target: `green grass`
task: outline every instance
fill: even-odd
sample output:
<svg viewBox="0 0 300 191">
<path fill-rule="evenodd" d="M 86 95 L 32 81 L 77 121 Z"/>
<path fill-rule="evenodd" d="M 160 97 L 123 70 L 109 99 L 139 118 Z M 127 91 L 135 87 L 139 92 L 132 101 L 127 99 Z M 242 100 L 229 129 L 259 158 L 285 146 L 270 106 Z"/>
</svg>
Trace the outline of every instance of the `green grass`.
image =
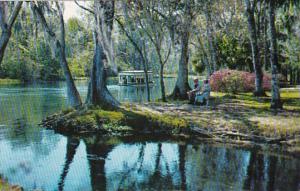
<svg viewBox="0 0 300 191">
<path fill-rule="evenodd" d="M 8 85 L 21 84 L 21 81 L 16 79 L 0 79 L 0 85 Z"/>
<path fill-rule="evenodd" d="M 252 93 L 228 94 L 216 92 L 212 92 L 211 95 L 210 107 L 204 107 L 188 105 L 184 102 L 169 102 L 168 104 L 159 102 L 151 103 L 150 106 L 154 108 L 157 107 L 161 107 L 165 108 L 165 113 L 166 113 L 180 119 L 184 119 L 190 123 L 194 124 L 199 127 L 210 131 L 236 131 L 247 134 L 253 134 L 270 137 L 285 137 L 297 135 L 300 135 L 300 93 L 296 91 L 281 91 L 281 98 L 284 103 L 284 109 L 280 111 L 276 112 L 270 109 L 271 96 L 270 92 L 267 92 L 267 96 L 263 97 L 254 97 Z M 173 111 L 174 107 L 169 110 L 167 105 L 171 103 L 178 106 L 186 105 L 184 106 L 190 109 L 183 110 L 181 109 L 176 112 Z"/>
<path fill-rule="evenodd" d="M 216 113 L 208 111 L 209 114 L 205 115 L 200 114 L 199 118 L 199 122 L 203 124 L 209 117 L 209 115 L 213 116 L 214 120 L 212 120 L 214 125 L 218 127 L 222 126 L 231 129 L 236 129 L 246 133 L 253 132 L 262 135 L 271 137 L 286 136 L 292 136 L 300 133 L 300 91 L 281 91 L 281 98 L 284 104 L 284 110 L 276 113 L 270 109 L 271 93 L 267 92 L 267 97 L 255 97 L 250 93 L 246 93 L 235 95 L 230 95 L 235 97 L 233 98 L 226 98 L 227 96 L 219 93 L 213 94 L 214 98 L 218 97 L 221 101 L 224 107 L 215 106 L 220 110 Z M 225 97 L 223 101 L 221 97 Z"/>
<path fill-rule="evenodd" d="M 63 114 L 71 124 L 70 126 L 75 128 L 81 125 L 85 126 L 96 127 L 100 125 L 109 132 L 127 132 L 132 131 L 143 132 L 144 130 L 154 132 L 163 132 L 175 134 L 183 132 L 189 132 L 191 125 L 201 128 L 210 132 L 230 132 L 228 131 L 243 133 L 249 135 L 257 135 L 274 138 L 283 137 L 292 137 L 300 135 L 300 97 L 297 92 L 287 91 L 282 91 L 281 96 L 284 103 L 284 109 L 276 112 L 270 109 L 271 96 L 259 97 L 255 97 L 250 93 L 242 93 L 236 95 L 212 92 L 211 97 L 210 107 L 189 105 L 186 101 L 170 101 L 166 103 L 160 102 L 154 102 L 142 105 L 136 104 L 124 103 L 120 109 L 115 111 L 110 111 L 104 110 L 98 107 L 94 107 L 79 110 L 69 109 L 64 110 L 61 114 Z M 271 95 L 268 91 L 266 95 Z"/>
<path fill-rule="evenodd" d="M 103 125 L 103 128 L 110 131 L 128 131 L 137 130 L 137 131 L 145 129 L 152 130 L 164 130 L 175 133 L 180 131 L 183 128 L 187 128 L 189 125 L 187 121 L 179 116 L 177 117 L 166 114 L 159 114 L 146 111 L 141 111 L 138 107 L 132 108 L 134 107 L 126 107 L 122 109 L 115 111 L 109 111 L 101 109 L 102 108 L 91 108 L 83 112 L 71 109 L 67 109 L 61 112 L 68 119 L 65 121 L 69 121 L 68 125 L 74 127 L 83 126 L 96 127 L 99 125 Z"/>
<path fill-rule="evenodd" d="M 14 185 L 13 186 L 9 184 L 6 180 L 2 179 L 0 175 L 0 191 L 19 191 L 23 190 L 21 187 Z"/>
</svg>

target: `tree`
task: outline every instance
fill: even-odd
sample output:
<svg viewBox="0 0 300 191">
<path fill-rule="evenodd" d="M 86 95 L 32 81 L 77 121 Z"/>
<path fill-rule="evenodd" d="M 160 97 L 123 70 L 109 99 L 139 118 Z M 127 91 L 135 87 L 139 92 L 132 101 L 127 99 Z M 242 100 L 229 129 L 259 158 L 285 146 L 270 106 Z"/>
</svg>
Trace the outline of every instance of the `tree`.
<svg viewBox="0 0 300 191">
<path fill-rule="evenodd" d="M 254 95 L 257 96 L 261 96 L 265 95 L 265 93 L 262 84 L 263 86 L 263 77 L 262 66 L 260 60 L 260 55 L 259 51 L 258 42 L 257 31 L 255 18 L 254 13 L 255 13 L 256 1 L 251 2 L 251 0 L 245 0 L 246 13 L 247 17 L 249 34 L 251 44 L 252 52 L 252 58 L 253 66 L 255 74 L 255 90 Z"/>
<path fill-rule="evenodd" d="M 188 82 L 188 74 L 189 52 L 189 47 L 190 33 L 193 17 L 193 12 L 192 10 L 194 2 L 193 0 L 185 0 L 183 6 L 183 13 L 180 33 L 181 43 L 181 56 L 180 58 L 178 71 L 176 84 L 172 94 L 171 97 L 175 98 L 176 99 L 187 99 L 187 92 L 191 89 Z"/>
<path fill-rule="evenodd" d="M 213 72 L 217 71 L 216 64 L 217 66 L 216 52 L 214 42 L 213 35 L 212 20 L 211 16 L 212 18 L 211 11 L 212 13 L 211 2 L 212 4 L 211 0 L 207 1 L 209 2 L 205 2 L 205 6 L 204 10 L 206 21 L 206 30 L 209 46 L 209 50 L 211 58 L 211 60 L 213 68 Z"/>
<path fill-rule="evenodd" d="M 159 6 L 164 6 L 159 3 L 152 2 L 152 4 L 147 1 L 143 1 L 144 4 L 143 9 L 141 15 L 143 15 L 143 18 L 139 17 L 138 20 L 141 27 L 143 29 L 155 48 L 156 54 L 157 54 L 160 67 L 159 72 L 161 91 L 162 97 L 162 101 L 167 102 L 166 97 L 164 79 L 164 67 L 166 64 L 169 58 L 171 51 L 171 43 L 167 43 L 169 44 L 166 53 L 164 53 L 163 46 L 164 39 L 166 41 L 171 40 L 167 38 L 169 36 L 167 32 L 168 27 L 166 22 L 162 16 L 157 13 L 156 9 L 163 8 Z M 144 26 L 143 21 L 148 24 L 146 25 L 148 26 Z"/>
<path fill-rule="evenodd" d="M 134 28 L 133 23 L 137 21 L 136 20 L 135 16 L 131 15 L 131 10 L 127 10 L 131 7 L 125 2 L 122 3 L 123 8 L 124 18 L 124 22 L 121 21 L 120 18 L 115 18 L 115 19 L 119 25 L 119 26 L 122 31 L 126 36 L 130 42 L 134 47 L 138 53 L 140 57 L 142 64 L 145 77 L 147 94 L 147 101 L 150 101 L 150 90 L 148 73 L 149 67 L 149 61 L 147 56 L 147 52 L 145 42 L 144 34 L 139 30 Z M 132 12 L 136 11 L 137 10 L 133 10 Z"/>
<path fill-rule="evenodd" d="M 114 1 L 104 1 L 98 0 L 94 2 L 94 11 L 93 11 L 95 19 L 94 40 L 95 45 L 93 63 L 90 80 L 87 98 L 86 103 L 94 105 L 99 105 L 104 107 L 115 108 L 119 106 L 120 104 L 111 94 L 107 88 L 106 84 L 107 72 L 107 68 L 105 68 L 104 61 L 110 56 L 108 52 L 109 48 L 106 52 L 103 47 L 104 47 L 108 40 L 106 39 L 111 39 L 110 35 L 112 30 L 114 14 Z"/>
<path fill-rule="evenodd" d="M 56 3 L 56 7 L 57 5 L 60 21 L 60 32 L 61 36 L 59 41 L 55 34 L 49 26 L 45 18 L 41 8 L 40 5 L 36 4 L 35 2 L 31 2 L 31 7 L 34 13 L 43 27 L 46 36 L 48 35 L 49 39 L 55 44 L 55 48 L 60 58 L 60 63 L 64 73 L 66 79 L 67 87 L 67 92 L 69 100 L 71 106 L 78 106 L 82 104 L 81 99 L 76 87 L 73 79 L 66 59 L 65 48 L 65 32 L 63 15 L 61 7 L 57 1 Z"/>
<path fill-rule="evenodd" d="M 0 67 L 4 56 L 4 53 L 8 43 L 11 36 L 12 31 L 12 27 L 14 24 L 22 6 L 23 1 L 18 1 L 12 12 L 12 13 L 8 21 L 6 21 L 6 14 L 8 2 L 6 1 L 2 1 L 4 2 L 0 2 L 0 24 L 2 32 L 1 34 L 0 41 Z"/>
<path fill-rule="evenodd" d="M 270 58 L 272 75 L 271 84 L 272 93 L 271 106 L 272 109 L 282 109 L 282 103 L 280 98 L 280 94 L 278 78 L 277 76 L 278 74 L 278 57 L 277 42 L 277 38 L 275 22 L 275 6 L 276 6 L 274 2 L 270 0 L 269 3 L 269 29 L 270 49 Z"/>
</svg>

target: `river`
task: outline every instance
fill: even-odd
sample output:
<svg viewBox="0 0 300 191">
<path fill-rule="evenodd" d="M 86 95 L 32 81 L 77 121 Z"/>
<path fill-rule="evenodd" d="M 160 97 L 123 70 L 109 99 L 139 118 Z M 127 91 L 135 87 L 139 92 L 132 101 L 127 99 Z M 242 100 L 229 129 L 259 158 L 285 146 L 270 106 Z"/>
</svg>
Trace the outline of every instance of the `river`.
<svg viewBox="0 0 300 191">
<path fill-rule="evenodd" d="M 292 191 L 300 191 L 300 159 L 279 153 L 263 152 L 259 149 L 250 149 L 234 147 L 222 144 L 199 143 L 195 144 L 188 142 L 176 140 L 166 137 L 128 137 L 124 138 L 91 136 L 80 139 L 72 137 L 66 137 L 39 127 L 38 123 L 46 116 L 67 107 L 66 92 L 64 82 L 56 82 L 58 83 L 0 86 L 0 175 L 7 179 L 9 183 L 21 185 L 26 190 L 42 189 L 46 191 L 65 190 L 69 191 L 110 190 L 255 190 L 269 191 L 273 190 Z M 140 102 L 145 100 L 146 94 L 145 88 L 127 87 L 119 87 L 111 80 L 109 89 L 115 97 L 121 101 L 130 102 Z M 77 86 L 83 99 L 87 91 L 87 81 L 78 81 Z M 160 90 L 157 80 L 152 90 L 152 99 L 160 98 Z M 169 94 L 175 83 L 175 79 L 166 79 L 166 89 Z"/>
</svg>

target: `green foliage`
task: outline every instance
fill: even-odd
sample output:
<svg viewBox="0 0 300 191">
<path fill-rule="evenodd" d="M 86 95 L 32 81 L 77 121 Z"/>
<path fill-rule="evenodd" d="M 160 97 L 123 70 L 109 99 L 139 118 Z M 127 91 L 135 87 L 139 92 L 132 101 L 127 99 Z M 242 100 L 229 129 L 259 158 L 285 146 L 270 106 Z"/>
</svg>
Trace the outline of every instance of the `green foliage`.
<svg viewBox="0 0 300 191">
<path fill-rule="evenodd" d="M 75 121 L 77 125 L 79 125 L 92 126 L 97 124 L 94 114 L 83 114 L 85 115 L 80 115 L 75 118 Z"/>
<path fill-rule="evenodd" d="M 97 117 L 104 120 L 104 122 L 116 124 L 120 124 L 125 120 L 125 116 L 122 112 L 114 111 L 97 110 L 96 109 L 95 113 Z"/>
<path fill-rule="evenodd" d="M 184 128 L 188 127 L 188 124 L 186 120 L 182 118 L 176 118 L 176 117 L 165 114 L 161 115 L 152 113 L 147 112 L 149 113 L 145 113 L 145 115 L 148 119 L 149 120 L 158 124 L 159 127 L 170 127 L 175 129 L 178 128 Z"/>
<path fill-rule="evenodd" d="M 217 37 L 216 42 L 216 46 L 218 58 L 218 62 L 220 66 L 221 67 L 225 67 L 231 69 L 236 69 L 249 71 L 251 69 L 248 67 L 252 65 L 251 54 L 251 47 L 247 39 L 245 38 L 249 38 L 246 35 L 242 37 L 245 39 L 238 39 L 234 36 L 230 36 L 226 34 L 218 36 Z"/>
<path fill-rule="evenodd" d="M 79 31 L 80 31 L 84 30 L 82 26 L 84 24 L 80 21 L 78 20 L 80 19 L 74 18 L 70 18 L 67 22 L 67 28 L 69 32 L 75 34 Z"/>
</svg>

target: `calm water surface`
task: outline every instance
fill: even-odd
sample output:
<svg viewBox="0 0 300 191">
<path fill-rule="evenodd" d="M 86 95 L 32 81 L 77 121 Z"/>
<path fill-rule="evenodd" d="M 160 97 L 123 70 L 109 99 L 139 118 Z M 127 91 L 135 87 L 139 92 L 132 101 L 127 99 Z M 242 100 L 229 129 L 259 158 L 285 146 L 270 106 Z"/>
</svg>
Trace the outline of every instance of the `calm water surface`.
<svg viewBox="0 0 300 191">
<path fill-rule="evenodd" d="M 26 86 L 0 86 L 0 176 L 7 178 L 10 183 L 22 185 L 27 190 L 40 189 L 48 191 L 63 190 L 147 190 L 265 190 L 300 191 L 300 159 L 253 150 L 234 148 L 223 145 L 213 145 L 205 143 L 199 144 L 192 144 L 184 142 L 178 142 L 164 138 L 135 137 L 119 138 L 115 137 L 107 138 L 93 136 L 80 139 L 58 135 L 52 131 L 39 128 L 38 123 L 46 116 L 63 108 L 67 107 L 65 83 L 55 83 L 51 84 L 34 84 Z M 144 88 L 128 87 L 121 87 L 110 84 L 109 89 L 116 98 L 122 101 L 133 102 L 139 102 L 145 100 L 146 92 Z M 87 92 L 86 81 L 76 83 L 83 98 Z M 157 81 L 152 90 L 152 100 L 160 97 L 159 87 Z M 170 93 L 175 83 L 175 79 L 167 79 L 167 92 Z"/>
</svg>

